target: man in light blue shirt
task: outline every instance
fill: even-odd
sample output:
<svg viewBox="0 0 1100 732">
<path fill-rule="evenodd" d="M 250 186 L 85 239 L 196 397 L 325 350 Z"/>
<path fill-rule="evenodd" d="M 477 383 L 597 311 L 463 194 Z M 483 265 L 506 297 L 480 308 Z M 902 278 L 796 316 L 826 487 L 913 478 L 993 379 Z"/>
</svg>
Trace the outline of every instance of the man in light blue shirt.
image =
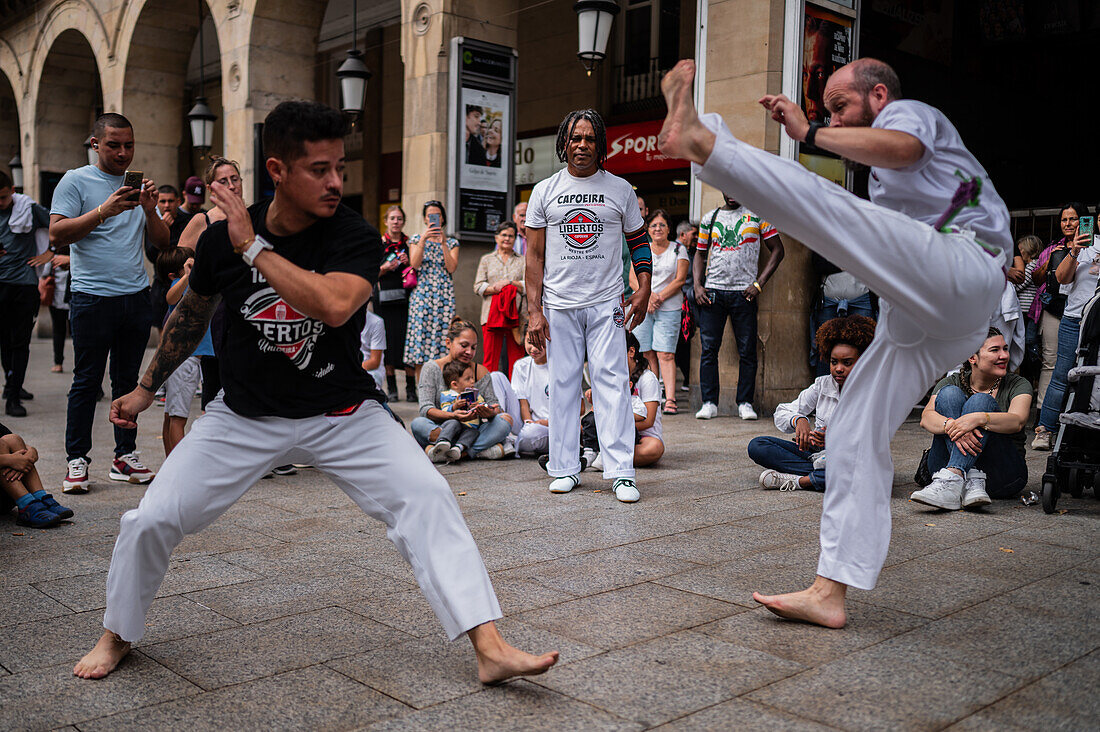
<svg viewBox="0 0 1100 732">
<path fill-rule="evenodd" d="M 66 437 L 68 470 L 62 491 L 81 494 L 89 489 L 88 469 L 92 427 L 98 391 L 109 356 L 114 399 L 134 390 L 152 322 L 148 277 L 143 264 L 143 246 L 146 238 L 160 250 L 170 246 L 169 229 L 157 212 L 157 189 L 152 180 L 143 179 L 140 189 L 123 185 L 124 175 L 134 156 L 134 135 L 131 123 L 121 115 L 107 112 L 96 120 L 91 143 L 99 155 L 97 164 L 68 171 L 55 189 L 50 216 L 50 241 L 54 247 L 70 245 L 71 267 L 71 303 L 70 316 L 74 353 L 74 375 L 68 403 Z M 147 484 L 154 476 L 136 457 L 136 430 L 115 427 L 115 458 L 108 476 L 113 480 Z"/>
</svg>

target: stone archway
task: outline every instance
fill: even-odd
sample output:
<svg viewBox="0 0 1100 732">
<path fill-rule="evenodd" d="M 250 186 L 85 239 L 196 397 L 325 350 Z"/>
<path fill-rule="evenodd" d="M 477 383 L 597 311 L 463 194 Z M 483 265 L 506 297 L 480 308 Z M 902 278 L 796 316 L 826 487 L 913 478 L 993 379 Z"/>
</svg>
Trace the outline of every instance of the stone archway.
<svg viewBox="0 0 1100 732">
<path fill-rule="evenodd" d="M 129 37 L 122 87 L 122 110 L 135 127 L 135 164 L 159 184 L 167 183 L 179 187 L 186 177 L 196 172 L 190 153 L 192 143 L 185 116 L 191 107 L 197 91 L 190 88 L 196 79 L 189 80 L 189 64 L 197 57 L 198 29 L 198 10 L 195 4 L 160 0 L 148 0 L 142 7 Z M 203 3 L 205 69 L 192 68 L 194 74 L 202 74 L 207 81 L 204 92 L 219 121 L 215 128 L 214 151 L 222 151 L 222 110 L 220 84 L 221 57 L 215 24 L 210 20 L 210 9 Z"/>
<path fill-rule="evenodd" d="M 79 31 L 69 29 L 60 33 L 53 42 L 44 58 L 37 86 L 34 139 L 35 148 L 34 181 L 28 174 L 27 186 L 43 204 L 48 201 L 59 176 L 68 170 L 86 165 L 88 161 L 83 143 L 89 135 L 96 116 L 103 111 L 103 96 L 97 64 L 91 45 Z"/>
<path fill-rule="evenodd" d="M 17 154 L 21 154 L 21 135 L 18 105 L 14 87 L 10 82 L 6 74 L 0 72 L 0 170 L 10 174 L 7 163 Z"/>
</svg>

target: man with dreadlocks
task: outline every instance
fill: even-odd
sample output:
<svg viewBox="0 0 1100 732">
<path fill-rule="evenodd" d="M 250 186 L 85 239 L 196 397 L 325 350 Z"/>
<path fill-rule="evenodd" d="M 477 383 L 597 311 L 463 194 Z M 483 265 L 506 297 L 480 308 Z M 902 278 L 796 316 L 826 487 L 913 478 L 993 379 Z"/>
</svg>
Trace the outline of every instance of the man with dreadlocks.
<svg viewBox="0 0 1100 732">
<path fill-rule="evenodd" d="M 580 399 L 583 363 L 587 352 L 604 478 L 614 480 L 614 493 L 621 502 L 634 503 L 641 497 L 634 480 L 633 454 L 635 441 L 624 327 L 632 330 L 646 316 L 651 286 L 651 256 L 648 236 L 632 185 L 602 168 L 607 153 L 606 130 L 598 112 L 588 109 L 569 113 L 559 127 L 556 146 L 558 156 L 568 167 L 535 185 L 527 209 L 526 285 L 529 305 L 529 334 L 534 345 L 547 348 L 550 375 L 549 394 L 551 415 L 548 472 L 553 478 L 549 491 L 564 494 L 579 485 L 582 466 L 579 458 L 580 426 L 576 409 Z M 625 235 L 640 287 L 625 301 L 622 271 L 622 239 Z"/>
<path fill-rule="evenodd" d="M 982 166 L 966 148 L 957 130 L 941 111 L 917 101 L 901 99 L 898 76 L 885 62 L 862 58 L 837 70 L 826 84 L 823 100 L 831 118 L 830 127 L 808 122 L 799 105 L 781 95 L 768 95 L 759 100 L 793 140 L 816 145 L 857 163 L 871 166 L 870 203 L 789 161 L 736 140 L 717 115 L 698 116 L 692 99 L 693 61 L 682 61 L 661 81 L 669 112 L 658 141 L 664 154 L 692 160 L 700 179 L 726 192 L 867 285 L 881 297 L 881 310 L 874 339 L 849 377 L 827 431 L 828 466 L 820 533 L 821 550 L 814 585 L 798 593 L 753 597 L 777 615 L 837 629 L 846 625 L 845 598 L 847 586 L 872 590 L 884 563 L 890 538 L 890 503 L 893 474 L 890 439 L 936 378 L 974 353 L 982 342 L 1005 283 L 1004 271 L 1012 250 L 1008 213 Z"/>
</svg>

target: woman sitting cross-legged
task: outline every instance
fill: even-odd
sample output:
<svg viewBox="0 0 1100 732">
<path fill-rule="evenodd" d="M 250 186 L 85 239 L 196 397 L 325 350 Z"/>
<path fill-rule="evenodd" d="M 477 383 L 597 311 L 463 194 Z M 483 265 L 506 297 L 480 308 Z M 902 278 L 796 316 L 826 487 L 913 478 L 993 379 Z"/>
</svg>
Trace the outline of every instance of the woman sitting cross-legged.
<svg viewBox="0 0 1100 732">
<path fill-rule="evenodd" d="M 927 466 L 933 473 L 933 483 L 911 495 L 911 500 L 931 506 L 951 510 L 980 507 L 991 503 L 990 498 L 1012 498 L 1018 495 L 1027 483 L 1027 468 L 1024 456 L 1024 428 L 1030 413 L 1032 397 L 1030 383 L 1020 375 L 1007 373 L 1009 354 L 1005 339 L 997 329 L 990 327 L 988 336 L 977 353 L 970 357 L 960 372 L 947 376 L 938 383 L 921 417 L 921 427 L 934 435 Z"/>
<path fill-rule="evenodd" d="M 446 462 L 451 444 L 440 445 L 441 426 L 450 420 L 469 421 L 475 416 L 481 421 L 477 427 L 478 436 L 467 452 L 470 457 L 486 459 L 499 459 L 512 451 L 504 443 L 511 430 L 511 416 L 502 413 L 493 390 L 490 374 L 484 366 L 473 362 L 478 343 L 478 329 L 473 323 L 455 318 L 446 335 L 447 356 L 424 362 L 417 387 L 421 414 L 409 424 L 412 434 L 434 462 Z M 443 410 L 443 393 L 450 385 L 444 383 L 443 367 L 455 360 L 472 365 L 479 395 L 484 401 L 473 406 L 473 414 Z"/>
<path fill-rule="evenodd" d="M 816 340 L 822 361 L 829 364 L 829 374 L 820 376 L 793 401 L 777 406 L 774 417 L 776 427 L 785 433 L 795 433 L 794 441 L 771 436 L 756 437 L 748 444 L 748 454 L 753 461 L 766 468 L 759 477 L 762 488 L 789 491 L 801 489 L 825 492 L 825 433 L 828 421 L 839 400 L 844 383 L 856 363 L 873 339 L 876 322 L 867 316 L 851 315 L 831 319 L 822 324 L 816 332 Z M 816 419 L 811 427 L 810 415 Z"/>
</svg>

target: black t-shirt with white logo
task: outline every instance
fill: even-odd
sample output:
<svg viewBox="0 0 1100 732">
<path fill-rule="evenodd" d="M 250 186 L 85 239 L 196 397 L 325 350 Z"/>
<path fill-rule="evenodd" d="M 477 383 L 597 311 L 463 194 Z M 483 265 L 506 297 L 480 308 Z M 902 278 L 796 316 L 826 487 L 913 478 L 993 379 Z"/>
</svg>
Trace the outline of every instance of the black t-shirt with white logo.
<svg viewBox="0 0 1100 732">
<path fill-rule="evenodd" d="M 276 416 L 290 418 L 305 418 L 349 407 L 367 398 L 385 401 L 372 376 L 361 367 L 360 335 L 365 323 L 362 309 L 341 326 L 333 327 L 300 313 L 281 298 L 256 269 L 249 268 L 230 246 L 226 221 L 211 224 L 200 237 L 189 287 L 201 296 L 221 295 L 225 304 L 226 324 L 220 343 L 216 344 L 226 405 L 235 412 L 246 417 Z M 296 235 L 277 237 L 266 228 L 265 219 L 270 199 L 249 207 L 254 230 L 274 247 L 274 251 L 300 267 L 316 273 L 347 272 L 376 283 L 382 250 L 380 234 L 359 215 L 341 204 L 331 218 L 321 219 Z"/>
</svg>

